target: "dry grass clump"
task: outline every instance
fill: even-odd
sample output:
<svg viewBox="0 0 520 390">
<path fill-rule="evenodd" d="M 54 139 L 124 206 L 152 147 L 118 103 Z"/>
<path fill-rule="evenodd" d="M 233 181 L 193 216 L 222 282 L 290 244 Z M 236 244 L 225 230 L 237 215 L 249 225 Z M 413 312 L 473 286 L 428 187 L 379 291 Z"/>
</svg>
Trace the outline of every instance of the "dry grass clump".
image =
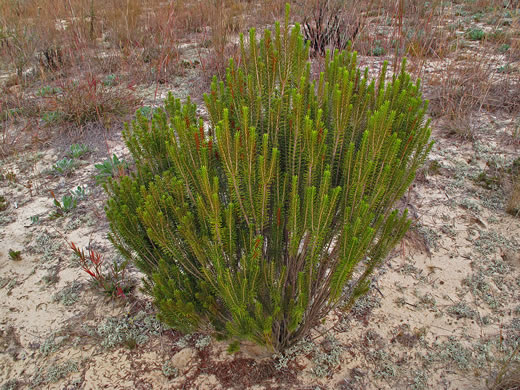
<svg viewBox="0 0 520 390">
<path fill-rule="evenodd" d="M 520 215 L 520 158 L 518 158 L 511 164 L 510 171 L 510 179 L 507 183 L 506 189 L 509 189 L 508 193 L 509 193 L 508 199 L 506 205 L 506 210 L 509 214 L 513 215 L 518 216 Z"/>
<path fill-rule="evenodd" d="M 21 144 L 29 138 L 38 134 L 38 118 L 41 112 L 41 108 L 36 99 L 26 97 L 16 91 L 12 92 L 7 88 L 0 93 L 0 157 L 6 156 L 18 149 Z"/>
<path fill-rule="evenodd" d="M 74 124 L 79 127 L 91 122 L 97 122 L 108 128 L 112 122 L 113 119 L 122 117 L 132 112 L 137 108 L 139 101 L 131 90 L 126 88 L 109 88 L 97 78 L 89 74 L 86 78 L 79 81 L 66 81 L 60 85 L 61 92 L 54 97 L 51 98 L 47 106 L 47 121 L 61 123 L 65 122 Z"/>
<path fill-rule="evenodd" d="M 210 73 L 218 72 L 219 76 L 223 76 L 227 65 L 228 56 L 226 51 L 231 35 L 241 32 L 244 28 L 244 14 L 245 8 L 242 3 L 231 0 L 211 0 L 207 2 L 209 14 L 212 16 L 209 18 L 210 34 L 210 42 L 213 50 L 212 57 L 213 59 Z"/>
<path fill-rule="evenodd" d="M 510 29 L 516 33 L 510 35 L 510 47 L 507 53 L 508 56 L 511 61 L 516 61 L 520 60 L 520 17 L 517 17 L 513 22 Z"/>
<path fill-rule="evenodd" d="M 509 214 L 517 216 L 520 215 L 520 175 L 518 175 L 514 181 L 512 185 L 512 189 L 506 205 L 506 210 Z"/>
<path fill-rule="evenodd" d="M 398 58 L 405 56 L 415 59 L 436 58 L 443 58 L 453 50 L 454 33 L 445 27 L 443 21 L 446 13 L 440 1 L 427 2 L 415 1 L 405 2 L 401 1 L 395 2 L 387 2 L 378 0 L 370 2 L 370 7 L 365 10 L 357 4 L 358 19 L 361 23 L 360 35 L 354 41 L 354 48 L 364 55 L 392 55 Z M 378 29 L 367 28 L 367 24 L 375 24 Z"/>
<path fill-rule="evenodd" d="M 474 113 L 484 110 L 491 112 L 505 112 L 514 114 L 520 111 L 520 73 L 516 72 L 509 74 L 505 73 L 491 60 L 474 54 L 460 55 L 457 61 L 450 62 L 441 73 L 437 73 L 428 79 L 430 102 L 429 106 L 431 117 L 444 119 L 444 126 L 451 134 L 455 134 L 465 138 L 472 137 L 470 122 Z"/>
<path fill-rule="evenodd" d="M 518 7 L 518 0 L 506 0 L 502 1 L 490 0 L 466 0 L 461 3 L 465 12 L 472 13 L 485 12 L 489 13 L 500 10 L 505 9 L 514 9 Z"/>
<path fill-rule="evenodd" d="M 461 64 L 451 63 L 440 76 L 436 76 L 430 79 L 429 84 L 434 88 L 431 92 L 429 108 L 432 117 L 437 118 L 443 117 L 445 120 L 445 127 L 450 132 L 465 137 L 471 137 L 470 115 L 476 111 L 480 110 L 488 99 L 489 92 L 491 87 L 491 67 L 482 62 L 464 62 Z"/>
<path fill-rule="evenodd" d="M 506 196 L 505 207 L 506 212 L 514 216 L 520 216 L 520 158 L 518 158 L 506 166 L 501 166 L 491 161 L 488 161 L 486 169 L 481 172 L 475 179 L 475 182 L 480 186 L 488 190 L 495 191 L 500 188 Z"/>
<path fill-rule="evenodd" d="M 509 76 L 503 76 L 498 73 L 492 81 L 488 93 L 486 107 L 491 111 L 503 111 L 517 115 L 520 111 L 520 73 L 517 72 Z"/>
<path fill-rule="evenodd" d="M 32 67 L 32 73 L 42 74 L 76 66 L 94 65 L 96 56 L 115 48 L 133 59 L 128 62 L 139 68 L 147 61 L 135 61 L 135 53 L 153 47 L 157 53 L 154 59 L 155 73 L 160 73 L 168 65 L 172 63 L 177 44 L 174 5 L 156 0 L 149 1 L 135 0 L 79 0 L 72 2 L 59 2 L 28 0 L 23 2 L 2 0 L 0 4 L 0 47 L 3 65 L 15 69 L 20 77 Z M 148 64 L 154 62 L 148 58 Z"/>
<path fill-rule="evenodd" d="M 66 61 L 64 57 L 69 56 L 79 48 L 81 33 L 79 20 L 70 16 L 71 12 L 75 13 L 73 9 L 67 9 L 66 2 L 54 2 L 47 4 L 33 0 L 25 1 L 5 1 L 0 1 L 0 48 L 4 65 L 14 66 L 19 78 L 23 76 L 25 71 L 32 67 L 32 75 L 37 71 L 45 71 L 47 66 L 53 71 Z M 66 41 L 69 45 L 63 45 Z"/>
<path fill-rule="evenodd" d="M 455 39 L 453 34 L 447 30 L 436 26 L 430 26 L 426 25 L 417 29 L 410 28 L 408 31 L 405 50 L 407 56 L 418 58 L 430 57 L 437 58 L 443 58 L 453 51 L 453 47 L 452 43 Z"/>
<path fill-rule="evenodd" d="M 520 343 L 515 349 L 510 356 L 508 360 L 506 360 L 500 368 L 494 379 L 492 384 L 487 387 L 491 390 L 520 390 L 520 361 L 514 359 L 518 357 L 520 352 Z"/>
<path fill-rule="evenodd" d="M 174 3 L 177 21 L 177 27 L 186 33 L 198 33 L 202 32 L 210 16 L 208 4 L 209 2 L 205 1 L 201 1 L 179 0 Z"/>
<path fill-rule="evenodd" d="M 179 42 L 191 34 L 200 34 L 193 38 L 210 48 L 208 65 L 218 72 L 224 68 L 231 35 L 245 30 L 246 23 L 258 23 L 258 17 L 263 20 L 281 12 L 285 1 L 279 0 L 270 0 L 262 4 L 239 0 L 182 0 L 171 2 L 156 0 L 82 0 L 58 2 L 35 0 L 18 1 L 0 0 L 0 65 L 17 72 L 20 79 L 30 74 L 43 75 L 47 78 L 54 78 L 49 73 L 67 70 L 67 76 L 75 76 L 75 68 L 80 67 L 85 71 L 85 64 L 90 72 L 124 69 L 131 81 L 156 82 L 164 83 L 181 72 L 183 67 L 180 59 Z M 246 21 L 248 16 L 253 15 L 254 19 Z M 108 57 L 117 61 L 105 61 Z"/>
</svg>

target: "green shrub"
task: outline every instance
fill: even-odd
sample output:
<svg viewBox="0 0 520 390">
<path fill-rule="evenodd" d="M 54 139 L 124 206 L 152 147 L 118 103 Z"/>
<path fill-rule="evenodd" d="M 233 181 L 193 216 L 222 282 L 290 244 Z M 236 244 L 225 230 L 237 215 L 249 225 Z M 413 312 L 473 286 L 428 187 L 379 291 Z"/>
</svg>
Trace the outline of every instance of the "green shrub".
<svg viewBox="0 0 520 390">
<path fill-rule="evenodd" d="M 108 181 L 106 188 L 110 196 L 106 209 L 111 228 L 110 239 L 123 256 L 133 260 L 145 275 L 145 290 L 153 296 L 162 321 L 184 332 L 211 330 L 216 337 L 252 341 L 281 352 L 298 342 L 332 310 L 337 308 L 350 309 L 357 298 L 369 291 L 370 276 L 409 228 L 408 214 L 393 209 L 396 202 L 408 188 L 431 147 L 429 126 L 425 119 L 426 105 L 419 92 L 419 82 L 413 84 L 405 69 L 386 84 L 386 64 L 377 81 L 368 80 L 368 70 L 361 72 L 356 65 L 356 52 L 327 53 L 324 71 L 316 81 L 311 79 L 308 43 L 304 42 L 298 25 L 289 31 L 287 15 L 284 27 L 277 24 L 274 33 L 267 30 L 259 43 L 252 29 L 248 49 L 241 37 L 241 64 L 231 61 L 223 81 L 214 80 L 205 101 L 211 122 L 206 130 L 189 98 L 184 105 L 170 94 L 151 122 L 140 113 L 124 133 L 125 141 L 135 161 L 136 174 Z"/>
</svg>

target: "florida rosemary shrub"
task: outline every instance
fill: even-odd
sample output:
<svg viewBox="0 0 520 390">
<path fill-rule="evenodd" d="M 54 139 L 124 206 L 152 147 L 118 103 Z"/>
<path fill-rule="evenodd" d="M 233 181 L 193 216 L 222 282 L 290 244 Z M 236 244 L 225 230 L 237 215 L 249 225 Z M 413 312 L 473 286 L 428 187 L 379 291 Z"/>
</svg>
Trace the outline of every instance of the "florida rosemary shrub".
<svg viewBox="0 0 520 390">
<path fill-rule="evenodd" d="M 225 81 L 214 81 L 204 100 L 211 120 L 208 128 L 196 114 L 196 106 L 189 100 L 184 104 L 169 94 L 164 109 L 155 113 L 152 122 L 140 114 L 123 135 L 135 161 L 137 173 L 108 183 L 109 198 L 107 212 L 111 227 L 110 239 L 124 256 L 133 260 L 145 274 L 145 289 L 154 297 L 161 321 L 184 332 L 207 331 L 221 337 L 252 341 L 281 352 L 300 340 L 334 308 L 349 309 L 369 288 L 371 274 L 410 227 L 406 214 L 392 208 L 409 186 L 431 147 L 429 126 L 425 119 L 426 104 L 421 97 L 418 86 L 404 70 L 386 83 L 386 64 L 375 82 L 356 67 L 356 52 L 337 52 L 326 57 L 325 70 L 317 80 L 312 80 L 308 59 L 309 45 L 304 42 L 298 25 L 289 30 L 287 16 L 283 27 L 277 24 L 274 32 L 267 31 L 259 42 L 251 29 L 248 47 L 241 38 L 241 63 L 230 61 Z"/>
</svg>

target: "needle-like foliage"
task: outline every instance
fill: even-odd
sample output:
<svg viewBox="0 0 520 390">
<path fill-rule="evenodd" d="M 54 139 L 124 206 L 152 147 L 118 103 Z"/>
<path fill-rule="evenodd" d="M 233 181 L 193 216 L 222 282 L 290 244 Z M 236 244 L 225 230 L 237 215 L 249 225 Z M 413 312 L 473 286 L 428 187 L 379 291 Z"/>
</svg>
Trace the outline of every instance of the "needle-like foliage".
<svg viewBox="0 0 520 390">
<path fill-rule="evenodd" d="M 125 130 L 124 138 L 136 164 L 136 174 L 110 182 L 106 187 L 110 196 L 106 210 L 111 226 L 111 240 L 124 256 L 133 260 L 146 276 L 145 289 L 154 297 L 161 321 L 184 332 L 207 331 L 221 337 L 252 341 L 282 352 L 308 334 L 333 308 L 348 310 L 359 297 L 368 291 L 372 271 L 378 267 L 409 227 L 407 215 L 394 210 L 396 201 L 404 194 L 431 147 L 429 126 L 425 118 L 426 106 L 419 91 L 419 82 L 413 82 L 404 69 L 387 81 L 386 64 L 375 81 L 357 68 L 355 51 L 336 52 L 327 54 L 324 70 L 316 81 L 311 78 L 308 43 L 303 40 L 298 24 L 290 30 L 287 15 L 284 25 L 276 24 L 274 31 L 266 30 L 261 40 L 251 29 L 248 40 L 241 38 L 241 59 L 239 64 L 230 61 L 225 80 L 214 80 L 204 101 L 210 118 L 208 126 L 197 115 L 196 106 L 189 101 L 183 104 L 169 94 L 163 110 L 158 110 L 151 121 L 141 115 Z"/>
</svg>

